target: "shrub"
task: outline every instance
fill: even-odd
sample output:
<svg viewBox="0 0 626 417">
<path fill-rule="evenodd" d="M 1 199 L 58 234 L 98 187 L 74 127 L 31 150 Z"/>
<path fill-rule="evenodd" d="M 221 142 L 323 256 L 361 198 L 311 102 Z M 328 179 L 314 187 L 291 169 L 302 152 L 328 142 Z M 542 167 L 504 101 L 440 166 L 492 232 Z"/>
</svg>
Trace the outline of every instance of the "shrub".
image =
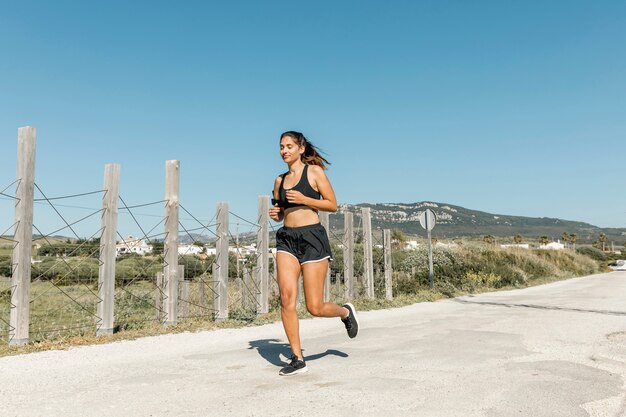
<svg viewBox="0 0 626 417">
<path fill-rule="evenodd" d="M 179 265 L 184 265 L 184 279 L 192 279 L 201 275 L 206 271 L 205 264 L 197 256 L 193 255 L 186 255 L 179 257 Z M 231 269 L 229 265 L 229 270 Z"/>
<path fill-rule="evenodd" d="M 531 251 L 515 248 L 503 249 L 480 244 L 447 249 L 435 248 L 433 252 L 433 265 L 436 289 L 441 293 L 449 296 L 457 291 L 475 292 L 481 289 L 524 286 L 533 280 L 549 278 L 559 278 L 591 274 L 598 271 L 596 263 L 588 257 L 569 251 Z M 428 287 L 428 253 L 426 247 L 413 251 L 403 251 L 394 273 L 394 292 L 400 294 L 413 294 Z"/>
<path fill-rule="evenodd" d="M 480 271 L 478 272 L 470 272 L 466 273 L 465 278 L 465 285 L 464 289 L 472 292 L 483 287 L 495 287 L 500 281 L 500 277 L 492 273 L 487 273 Z"/>
<path fill-rule="evenodd" d="M 608 260 L 608 256 L 601 250 L 590 246 L 581 246 L 576 249 L 576 252 L 583 255 L 593 259 L 599 261 L 603 262 Z"/>
<path fill-rule="evenodd" d="M 0 276 L 9 277 L 12 275 L 12 260 L 10 256 L 0 256 Z"/>
<path fill-rule="evenodd" d="M 428 283 L 427 274 L 425 279 L 417 274 L 413 276 L 404 272 L 394 271 L 392 276 L 393 290 L 393 294 L 415 294 L 420 290 L 425 288 L 429 285 Z"/>
<path fill-rule="evenodd" d="M 52 281 L 57 285 L 68 285 L 79 282 L 97 282 L 98 278 L 99 262 L 97 259 L 89 258 L 58 258 L 45 258 L 40 262 L 32 264 L 31 269 L 32 280 Z"/>
<path fill-rule="evenodd" d="M 536 251 L 537 256 L 549 262 L 558 268 L 563 276 L 575 276 L 592 274 L 598 271 L 597 263 L 585 255 L 570 251 L 544 251 Z"/>
<path fill-rule="evenodd" d="M 128 256 L 121 259 L 116 262 L 116 272 L 115 270 L 116 281 L 126 282 L 138 279 L 154 279 L 156 273 L 162 270 L 162 266 L 160 260 L 139 256 Z"/>
</svg>

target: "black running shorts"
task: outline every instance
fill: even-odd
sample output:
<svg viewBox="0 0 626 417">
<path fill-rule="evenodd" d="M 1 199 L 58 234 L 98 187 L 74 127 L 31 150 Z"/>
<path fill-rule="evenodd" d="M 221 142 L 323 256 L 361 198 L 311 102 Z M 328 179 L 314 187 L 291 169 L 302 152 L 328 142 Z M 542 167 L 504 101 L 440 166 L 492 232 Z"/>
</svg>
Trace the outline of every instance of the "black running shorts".
<svg viewBox="0 0 626 417">
<path fill-rule="evenodd" d="M 329 241 L 326 229 L 319 223 L 298 227 L 281 227 L 276 234 L 276 246 L 277 252 L 286 252 L 297 258 L 300 264 L 312 262 L 318 262 L 327 259 L 332 260 L 332 255 Z"/>
</svg>

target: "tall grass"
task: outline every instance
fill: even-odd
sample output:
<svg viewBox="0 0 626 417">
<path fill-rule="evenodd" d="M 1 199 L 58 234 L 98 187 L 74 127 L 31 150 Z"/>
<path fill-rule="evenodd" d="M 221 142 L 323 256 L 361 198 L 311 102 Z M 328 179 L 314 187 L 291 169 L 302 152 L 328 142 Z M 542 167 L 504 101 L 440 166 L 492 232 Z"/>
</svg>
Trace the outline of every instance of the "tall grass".
<svg viewBox="0 0 626 417">
<path fill-rule="evenodd" d="M 581 253 L 569 250 L 555 251 L 502 248 L 477 243 L 463 245 L 453 248 L 435 248 L 433 252 L 435 287 L 431 290 L 428 279 L 428 254 L 425 248 L 412 251 L 394 251 L 393 300 L 384 300 L 383 276 L 376 276 L 376 300 L 361 296 L 352 302 L 360 309 L 375 309 L 395 307 L 423 301 L 433 301 L 441 298 L 505 288 L 518 288 L 571 277 L 593 274 L 601 270 L 601 262 Z M 43 346 L 60 346 L 49 341 L 68 340 L 67 344 L 101 343 L 95 337 L 95 328 L 97 296 L 97 261 L 83 259 L 80 267 L 69 268 L 71 261 L 65 262 L 51 259 L 36 266 L 41 278 L 33 281 L 31 288 L 31 341 L 44 341 Z M 115 304 L 115 321 L 118 331 L 132 337 L 166 332 L 158 322 L 155 298 L 158 290 L 152 277 L 158 266 L 143 259 L 129 259 L 118 264 Z M 229 287 L 229 320 L 224 323 L 213 322 L 212 305 L 213 294 L 210 276 L 204 274 L 190 279 L 190 285 L 186 319 L 169 331 L 200 329 L 217 326 L 241 326 L 279 320 L 280 302 L 274 284 L 272 288 L 269 314 L 258 318 L 255 313 L 254 288 L 245 288 L 240 280 L 231 280 Z M 10 281 L 2 278 L 0 286 L 0 355 L 24 351 L 6 346 L 8 331 L 7 325 L 10 300 Z M 331 301 L 343 304 L 343 284 L 338 282 Z M 200 300 L 199 283 L 205 281 L 204 300 Z M 360 294 L 364 293 L 361 279 L 357 277 L 357 284 Z M 301 317 L 308 316 L 303 302 L 300 308 Z M 75 273 L 68 274 L 61 268 L 68 268 Z"/>
<path fill-rule="evenodd" d="M 508 287 L 518 288 L 549 280 L 560 279 L 591 274 L 598 272 L 599 266 L 593 259 L 570 250 L 555 251 L 541 250 L 529 250 L 518 248 L 502 248 L 489 245 L 462 245 L 454 248 L 434 248 L 433 253 L 433 267 L 437 289 L 445 296 L 453 296 L 457 293 L 486 291 Z M 411 294 L 428 287 L 428 254 L 426 248 L 420 248 L 404 257 L 396 267 L 398 271 L 395 275 L 395 292 L 399 294 Z"/>
</svg>

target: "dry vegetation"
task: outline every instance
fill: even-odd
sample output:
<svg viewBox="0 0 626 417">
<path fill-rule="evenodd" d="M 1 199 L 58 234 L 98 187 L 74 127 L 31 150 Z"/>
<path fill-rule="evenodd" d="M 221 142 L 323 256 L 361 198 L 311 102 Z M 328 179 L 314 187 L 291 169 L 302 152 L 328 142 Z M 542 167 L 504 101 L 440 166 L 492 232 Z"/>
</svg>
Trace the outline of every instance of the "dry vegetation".
<svg viewBox="0 0 626 417">
<path fill-rule="evenodd" d="M 95 310 L 97 285 L 93 282 L 58 285 L 45 281 L 32 283 L 31 312 L 31 343 L 25 346 L 9 346 L 7 342 L 10 293 L 10 284 L 6 278 L 0 281 L 0 356 L 27 353 L 52 349 L 65 349 L 75 346 L 104 343 L 170 333 L 202 331 L 230 327 L 254 326 L 276 321 L 280 319 L 278 298 L 274 295 L 270 301 L 271 313 L 257 318 L 251 308 L 242 304 L 241 287 L 231 282 L 230 320 L 214 322 L 207 311 L 190 308 L 188 317 L 172 327 L 157 323 L 154 300 L 156 288 L 153 282 L 139 279 L 116 291 L 116 333 L 110 336 L 95 336 Z M 435 287 L 431 290 L 428 285 L 427 250 L 394 252 L 394 300 L 385 300 L 382 280 L 378 280 L 376 287 L 377 299 L 359 298 L 353 302 L 361 310 L 392 308 L 425 301 L 431 301 L 463 294 L 524 287 L 604 271 L 602 263 L 572 250 L 548 251 L 513 249 L 501 249 L 492 245 L 468 244 L 449 249 L 434 250 Z M 343 302 L 341 286 L 333 288 L 333 301 Z M 192 281 L 191 290 L 192 297 L 198 297 L 196 291 Z M 302 305 L 301 317 L 306 317 L 307 313 Z"/>
</svg>

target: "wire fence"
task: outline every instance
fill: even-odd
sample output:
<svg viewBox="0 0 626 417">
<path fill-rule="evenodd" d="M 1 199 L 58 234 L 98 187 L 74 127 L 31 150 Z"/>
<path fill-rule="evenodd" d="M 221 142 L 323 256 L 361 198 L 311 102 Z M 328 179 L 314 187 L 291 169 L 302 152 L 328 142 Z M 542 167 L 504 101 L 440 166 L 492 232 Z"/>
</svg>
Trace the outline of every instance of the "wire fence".
<svg viewBox="0 0 626 417">
<path fill-rule="evenodd" d="M 375 298 L 385 298 L 387 292 L 384 272 L 385 268 L 384 261 L 384 243 L 382 237 L 382 231 L 380 231 L 380 235 L 377 233 L 372 233 L 373 251 L 374 279 L 374 292 Z"/>
<path fill-rule="evenodd" d="M 207 246 L 208 242 L 215 241 L 217 235 L 216 230 L 217 224 L 215 215 L 208 221 L 200 219 L 194 215 L 181 204 L 181 212 L 184 219 L 179 221 L 179 237 L 185 243 L 179 246 L 178 257 L 178 262 L 183 268 L 182 284 L 179 291 L 178 303 L 179 307 L 178 318 L 183 319 L 194 318 L 213 319 L 215 312 L 213 301 L 216 295 L 214 275 L 216 271 L 214 265 L 216 258 L 216 253 L 214 249 Z"/>
<path fill-rule="evenodd" d="M 79 335 L 91 333 L 97 320 L 96 305 L 99 299 L 97 292 L 99 247 L 97 240 L 101 234 L 100 219 L 102 210 L 91 208 L 100 205 L 103 194 L 102 190 L 79 193 L 61 196 L 49 196 L 39 184 L 35 183 L 35 206 L 33 224 L 33 255 L 31 263 L 30 310 L 29 340 L 38 341 L 74 335 Z M 92 231 L 89 236 L 82 236 L 76 231 L 79 229 Z M 44 223 L 48 225 L 46 231 L 39 226 Z"/>
<path fill-rule="evenodd" d="M 13 212 L 15 205 L 15 196 L 11 195 L 17 182 L 11 183 L 0 188 L 0 211 L 3 220 L 0 226 L 0 320 L 0 344 L 4 344 L 8 343 L 9 333 L 11 329 L 10 322 L 11 292 L 12 288 L 11 277 L 11 257 L 14 244 L 13 234 L 14 224 L 15 226 Z"/>
<path fill-rule="evenodd" d="M 101 302 L 99 276 L 102 263 L 100 259 L 103 209 L 99 208 L 106 190 L 97 190 L 62 196 L 49 196 L 40 185 L 35 184 L 35 213 L 33 223 L 33 252 L 31 268 L 29 341 L 38 341 L 93 334 L 102 320 L 97 307 Z M 165 306 L 166 295 L 164 245 L 165 199 L 141 204 L 119 195 L 118 213 L 132 224 L 135 235 L 117 234 L 115 270 L 114 311 L 115 331 L 141 328 L 148 323 L 163 323 L 166 315 Z M 195 319 L 214 320 L 216 316 L 216 299 L 222 296 L 216 289 L 219 264 L 216 251 L 217 231 L 216 213 L 211 219 L 201 219 L 180 203 L 177 261 L 181 271 L 178 294 L 177 320 Z M 228 318 L 252 320 L 259 314 L 261 289 L 259 278 L 262 253 L 257 247 L 259 241 L 260 219 L 251 220 L 228 211 L 228 292 Z M 2 236 L 3 272 L 0 281 L 0 344 L 9 342 L 11 330 L 10 320 L 12 284 L 11 279 L 11 253 L 15 243 L 10 231 L 15 225 L 7 225 L 7 230 Z M 333 254 L 330 271 L 330 302 L 343 303 L 350 296 L 342 273 L 345 268 L 343 253 L 348 236 L 344 231 L 328 228 Z M 273 309 L 279 307 L 279 297 L 275 253 L 273 249 L 269 257 L 269 304 Z M 363 266 L 356 261 L 354 272 L 357 285 L 357 295 L 363 294 Z M 7 212 L 15 206 L 15 199 L 3 192 L 0 196 Z M 275 247 L 274 235 L 279 226 L 269 221 L 269 248 Z M 379 273 L 376 277 L 376 294 L 384 294 L 384 284 Z M 362 225 L 359 220 L 354 237 L 358 243 L 362 241 Z M 374 265 L 382 265 L 382 250 L 377 250 Z M 304 297 L 300 292 L 299 299 L 301 303 Z M 42 229 L 43 218 L 47 227 Z M 86 229 L 91 234 L 83 236 Z"/>
<path fill-rule="evenodd" d="M 136 204 L 119 195 L 119 212 L 129 220 L 139 234 L 125 236 L 117 232 L 115 280 L 114 311 L 114 322 L 118 331 L 123 330 L 140 328 L 147 323 L 160 320 L 163 306 L 155 301 L 162 298 L 163 287 L 158 282 L 157 276 L 163 269 L 162 240 L 166 234 L 162 231 L 165 220 L 163 213 L 164 200 Z M 151 214 L 145 213 L 153 210 L 158 214 Z"/>
<path fill-rule="evenodd" d="M 329 227 L 327 230 L 333 251 L 333 259 L 329 265 L 331 275 L 330 284 L 330 297 L 329 301 L 337 303 L 341 303 L 347 299 L 347 287 L 344 275 L 345 266 L 345 262 L 343 254 L 343 249 L 346 244 L 346 235 L 345 230 L 337 230 Z"/>
<path fill-rule="evenodd" d="M 215 215 L 209 220 L 197 215 L 179 201 L 179 161 L 166 161 L 165 200 L 137 202 L 119 193 L 119 164 L 105 165 L 104 189 L 81 190 L 70 194 L 58 195 L 50 188 L 35 181 L 35 127 L 18 128 L 17 180 L 0 188 L 0 209 L 6 224 L 1 224 L 0 247 L 0 342 L 18 344 L 73 336 L 109 334 L 115 331 L 140 328 L 149 323 L 175 324 L 178 320 L 195 319 L 220 320 L 231 318 L 250 320 L 279 306 L 275 251 L 270 254 L 276 227 L 268 218 L 268 196 L 259 197 L 259 218 L 248 219 L 228 210 L 228 203 L 218 203 Z M 350 296 L 342 271 L 347 268 L 343 256 L 348 238 L 352 242 L 353 236 L 330 229 L 329 233 L 336 259 L 331 265 L 331 300 L 339 302 Z M 358 266 L 354 274 L 362 278 L 363 268 Z M 118 226 L 123 219 L 124 229 Z"/>
</svg>

